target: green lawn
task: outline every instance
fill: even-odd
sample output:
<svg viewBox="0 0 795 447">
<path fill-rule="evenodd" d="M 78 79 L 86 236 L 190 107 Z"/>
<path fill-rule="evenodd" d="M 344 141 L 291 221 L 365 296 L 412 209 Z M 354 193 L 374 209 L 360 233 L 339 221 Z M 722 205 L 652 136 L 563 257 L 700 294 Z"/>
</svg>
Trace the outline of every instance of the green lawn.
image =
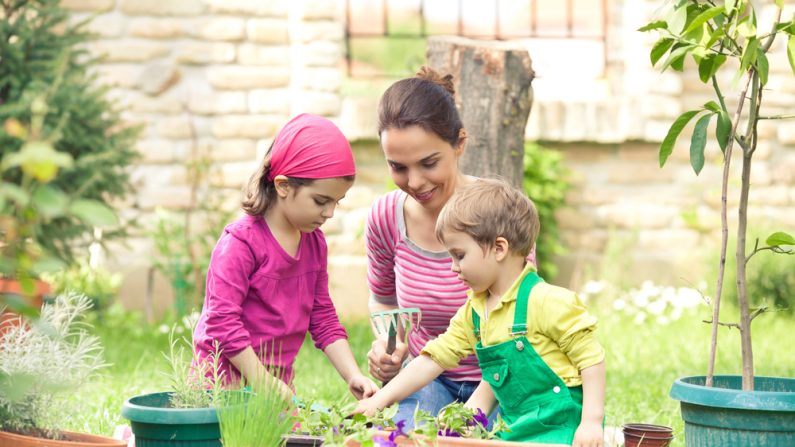
<svg viewBox="0 0 795 447">
<path fill-rule="evenodd" d="M 671 383 L 678 376 L 703 373 L 706 369 L 709 327 L 701 321 L 703 315 L 691 315 L 666 325 L 651 323 L 637 325 L 630 318 L 614 312 L 595 309 L 600 318 L 600 337 L 607 351 L 607 426 L 619 426 L 625 422 L 647 422 L 673 426 L 677 437 L 674 445 L 683 445 L 683 428 L 679 417 L 678 404 L 667 397 Z M 124 398 L 137 394 L 168 389 L 168 379 L 159 372 L 165 370 L 165 361 L 161 353 L 167 345 L 167 336 L 158 328 L 140 324 L 128 315 L 119 314 L 103 323 L 97 323 L 97 332 L 104 342 L 107 362 L 112 363 L 103 376 L 81 390 L 73 397 L 80 410 L 77 416 L 66 421 L 68 428 L 109 435 L 115 425 L 124 422 L 118 414 Z M 790 347 L 780 342 L 790 338 L 792 318 L 781 315 L 763 315 L 755 321 L 755 353 L 757 374 L 795 377 L 795 358 Z M 334 401 L 341 399 L 353 400 L 345 386 L 322 354 L 307 342 L 297 361 L 296 387 L 301 398 Z M 724 329 L 717 372 L 732 373 L 740 370 L 738 333 Z M 367 321 L 346 322 L 354 351 L 362 366 L 371 341 Z"/>
</svg>

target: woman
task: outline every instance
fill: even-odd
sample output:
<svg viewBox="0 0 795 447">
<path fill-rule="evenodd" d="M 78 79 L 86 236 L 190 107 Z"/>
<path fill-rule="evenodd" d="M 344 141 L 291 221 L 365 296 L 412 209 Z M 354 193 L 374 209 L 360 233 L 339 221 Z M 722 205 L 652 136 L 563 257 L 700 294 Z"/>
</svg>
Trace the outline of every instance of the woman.
<svg viewBox="0 0 795 447">
<path fill-rule="evenodd" d="M 369 307 L 372 312 L 411 307 L 419 308 L 423 314 L 419 325 L 408 335 L 408 345 L 398 342 L 393 355 L 386 355 L 386 334 L 378 334 L 367 355 L 371 375 L 382 382 L 397 375 L 407 357 L 417 355 L 425 344 L 445 331 L 453 315 L 466 301 L 467 286 L 451 270 L 451 258 L 435 235 L 435 224 L 442 207 L 458 188 L 475 180 L 459 170 L 459 160 L 464 151 L 467 135 L 454 102 L 454 89 L 451 75 L 443 76 L 424 66 L 415 77 L 397 81 L 385 91 L 379 104 L 379 136 L 393 181 L 400 188 L 375 201 L 369 213 L 365 237 L 368 260 L 368 284 L 371 294 Z M 405 420 L 408 428 L 413 427 L 413 416 L 416 406 L 435 415 L 444 406 L 454 401 L 465 402 L 481 381 L 481 373 L 474 355 L 461 362 L 459 367 L 446 372 L 428 385 L 401 402 L 395 420 Z"/>
</svg>

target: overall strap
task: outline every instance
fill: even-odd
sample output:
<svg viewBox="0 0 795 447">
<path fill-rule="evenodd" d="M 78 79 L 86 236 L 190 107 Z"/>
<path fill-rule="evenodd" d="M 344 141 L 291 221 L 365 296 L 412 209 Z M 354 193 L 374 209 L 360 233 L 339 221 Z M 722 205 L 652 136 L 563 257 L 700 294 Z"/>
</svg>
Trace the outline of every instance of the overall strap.
<svg viewBox="0 0 795 447">
<path fill-rule="evenodd" d="M 511 328 L 511 335 L 526 334 L 527 332 L 526 326 L 527 314 L 527 305 L 530 293 L 534 286 L 544 280 L 535 272 L 529 272 L 525 277 L 520 285 L 517 295 L 514 322 Z M 479 342 L 480 339 L 480 317 L 472 308 L 472 318 L 475 336 Z"/>
<path fill-rule="evenodd" d="M 512 336 L 523 334 L 527 333 L 527 306 L 530 294 L 535 285 L 544 281 L 536 272 L 529 272 L 525 277 L 520 285 L 516 300 L 516 304 L 514 312 L 514 321 L 510 331 Z"/>
</svg>

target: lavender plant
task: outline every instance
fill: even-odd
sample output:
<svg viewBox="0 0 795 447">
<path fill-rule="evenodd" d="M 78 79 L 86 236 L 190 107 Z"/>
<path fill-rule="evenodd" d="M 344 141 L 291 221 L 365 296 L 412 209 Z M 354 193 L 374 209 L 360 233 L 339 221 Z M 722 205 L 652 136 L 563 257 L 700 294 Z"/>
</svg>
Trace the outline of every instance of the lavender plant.
<svg viewBox="0 0 795 447">
<path fill-rule="evenodd" d="M 0 430 L 47 438 L 59 439 L 60 435 L 58 429 L 69 394 L 92 379 L 97 371 L 106 366 L 102 357 L 102 350 L 99 340 L 89 333 L 89 326 L 79 320 L 91 306 L 91 300 L 84 295 L 68 293 L 57 296 L 54 302 L 44 304 L 38 321 L 31 321 L 21 317 L 4 323 L 0 329 L 0 412 Z"/>
</svg>

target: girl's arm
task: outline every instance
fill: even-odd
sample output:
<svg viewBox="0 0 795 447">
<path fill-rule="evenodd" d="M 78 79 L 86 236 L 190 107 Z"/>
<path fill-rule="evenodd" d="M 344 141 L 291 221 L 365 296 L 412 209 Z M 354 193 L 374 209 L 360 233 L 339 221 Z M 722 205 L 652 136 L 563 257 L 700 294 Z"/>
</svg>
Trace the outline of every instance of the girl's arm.
<svg viewBox="0 0 795 447">
<path fill-rule="evenodd" d="M 465 404 L 465 407 L 475 410 L 480 409 L 487 415 L 491 414 L 497 402 L 497 400 L 489 384 L 485 381 L 481 381 L 478 386 Z"/>
<path fill-rule="evenodd" d="M 603 361 L 595 365 L 584 369 L 581 372 L 583 383 L 583 409 L 581 422 L 575 433 L 573 447 L 584 446 L 603 446 L 603 429 L 602 424 L 604 417 L 605 385 L 605 362 Z"/>
<path fill-rule="evenodd" d="M 351 392 L 358 399 L 366 398 L 372 396 L 379 388 L 370 380 L 365 377 L 360 371 L 348 342 L 346 339 L 339 339 L 326 346 L 323 352 L 343 379 L 348 385 Z"/>
<path fill-rule="evenodd" d="M 363 413 L 371 417 L 376 412 L 406 398 L 432 381 L 445 370 L 427 355 L 420 355 L 412 360 L 404 369 L 383 388 L 371 397 L 360 401 L 353 413 Z"/>
<path fill-rule="evenodd" d="M 256 388 L 261 386 L 274 387 L 279 390 L 282 396 L 289 401 L 294 394 L 291 388 L 284 382 L 270 373 L 266 367 L 261 362 L 250 345 L 242 351 L 234 356 L 229 358 L 230 362 L 240 371 L 246 382 Z"/>
</svg>

